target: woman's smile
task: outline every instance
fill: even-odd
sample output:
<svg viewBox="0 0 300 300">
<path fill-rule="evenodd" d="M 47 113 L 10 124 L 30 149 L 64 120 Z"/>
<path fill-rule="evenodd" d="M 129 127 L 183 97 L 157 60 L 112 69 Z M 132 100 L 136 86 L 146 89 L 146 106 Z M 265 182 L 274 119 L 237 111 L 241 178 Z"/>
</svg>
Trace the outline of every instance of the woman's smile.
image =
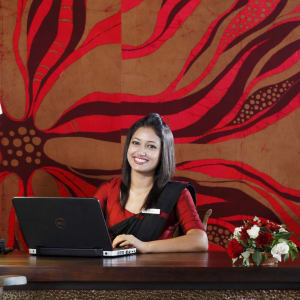
<svg viewBox="0 0 300 300">
<path fill-rule="evenodd" d="M 141 165 L 145 163 L 147 163 L 148 160 L 144 158 L 134 157 L 134 159 L 135 163 Z"/>
</svg>

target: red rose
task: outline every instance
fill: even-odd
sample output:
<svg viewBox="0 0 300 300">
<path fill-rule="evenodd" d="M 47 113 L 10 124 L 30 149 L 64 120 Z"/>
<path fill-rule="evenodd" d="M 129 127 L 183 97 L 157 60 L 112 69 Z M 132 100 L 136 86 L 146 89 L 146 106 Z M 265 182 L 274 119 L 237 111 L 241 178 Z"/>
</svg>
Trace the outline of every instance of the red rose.
<svg viewBox="0 0 300 300">
<path fill-rule="evenodd" d="M 240 239 L 247 242 L 247 241 L 249 237 L 249 233 L 248 235 L 247 230 L 251 228 L 243 227 L 241 230 L 240 235 Z"/>
<path fill-rule="evenodd" d="M 262 219 L 261 220 L 261 226 L 264 227 L 266 226 L 269 221 L 270 220 Z"/>
<path fill-rule="evenodd" d="M 280 229 L 280 225 L 277 224 L 272 222 L 268 222 L 266 226 L 270 231 L 275 231 L 279 229 Z"/>
<path fill-rule="evenodd" d="M 245 222 L 243 228 L 250 229 L 253 225 L 253 221 L 252 220 L 248 220 L 246 221 Z"/>
<path fill-rule="evenodd" d="M 260 233 L 256 240 L 256 243 L 258 247 L 265 247 L 270 244 L 273 240 L 274 239 L 272 234 L 268 232 L 263 232 L 261 233 Z"/>
<path fill-rule="evenodd" d="M 243 251 L 244 250 L 242 245 L 235 239 L 233 239 L 228 243 L 227 247 L 227 251 L 228 255 L 232 258 L 236 258 L 236 257 L 240 256 L 240 255 Z"/>
</svg>

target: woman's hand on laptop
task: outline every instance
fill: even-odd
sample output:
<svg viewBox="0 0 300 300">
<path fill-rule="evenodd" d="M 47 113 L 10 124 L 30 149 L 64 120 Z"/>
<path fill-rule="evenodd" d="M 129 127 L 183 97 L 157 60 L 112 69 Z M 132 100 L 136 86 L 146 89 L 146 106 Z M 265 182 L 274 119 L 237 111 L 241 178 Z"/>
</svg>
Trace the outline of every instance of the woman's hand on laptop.
<svg viewBox="0 0 300 300">
<path fill-rule="evenodd" d="M 147 243 L 140 240 L 134 236 L 132 235 L 122 234 L 120 235 L 119 235 L 114 239 L 112 244 L 113 248 L 120 247 L 124 247 L 128 248 L 133 247 L 137 249 L 137 252 L 142 253 L 147 253 Z"/>
</svg>

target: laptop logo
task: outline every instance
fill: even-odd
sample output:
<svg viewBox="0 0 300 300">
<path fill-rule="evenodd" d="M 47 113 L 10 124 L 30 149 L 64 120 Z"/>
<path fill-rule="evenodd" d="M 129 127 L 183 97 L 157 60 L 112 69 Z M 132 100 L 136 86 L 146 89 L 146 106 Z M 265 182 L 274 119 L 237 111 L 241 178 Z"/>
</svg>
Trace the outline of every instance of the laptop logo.
<svg viewBox="0 0 300 300">
<path fill-rule="evenodd" d="M 58 218 L 56 218 L 55 221 L 55 226 L 59 229 L 65 229 L 66 225 L 65 223 L 66 223 L 64 218 L 60 217 Z"/>
</svg>

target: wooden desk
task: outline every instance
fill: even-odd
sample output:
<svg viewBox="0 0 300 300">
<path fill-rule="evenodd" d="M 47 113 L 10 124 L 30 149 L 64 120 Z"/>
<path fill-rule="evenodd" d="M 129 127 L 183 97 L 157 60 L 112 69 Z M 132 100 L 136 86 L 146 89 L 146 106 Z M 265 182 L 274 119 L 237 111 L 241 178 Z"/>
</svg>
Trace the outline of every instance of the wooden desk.
<svg viewBox="0 0 300 300">
<path fill-rule="evenodd" d="M 110 259 L 90 258 L 35 257 L 20 253 L 14 253 L 0 256 L 0 275 L 12 274 L 17 275 L 23 275 L 27 277 L 28 285 L 20 287 L 27 289 L 153 289 L 240 289 L 300 289 L 300 258 L 293 262 L 279 263 L 279 267 L 232 267 L 231 261 L 227 254 L 222 252 L 209 252 L 207 253 L 179 253 L 157 254 L 139 254 L 131 256 Z"/>
</svg>

